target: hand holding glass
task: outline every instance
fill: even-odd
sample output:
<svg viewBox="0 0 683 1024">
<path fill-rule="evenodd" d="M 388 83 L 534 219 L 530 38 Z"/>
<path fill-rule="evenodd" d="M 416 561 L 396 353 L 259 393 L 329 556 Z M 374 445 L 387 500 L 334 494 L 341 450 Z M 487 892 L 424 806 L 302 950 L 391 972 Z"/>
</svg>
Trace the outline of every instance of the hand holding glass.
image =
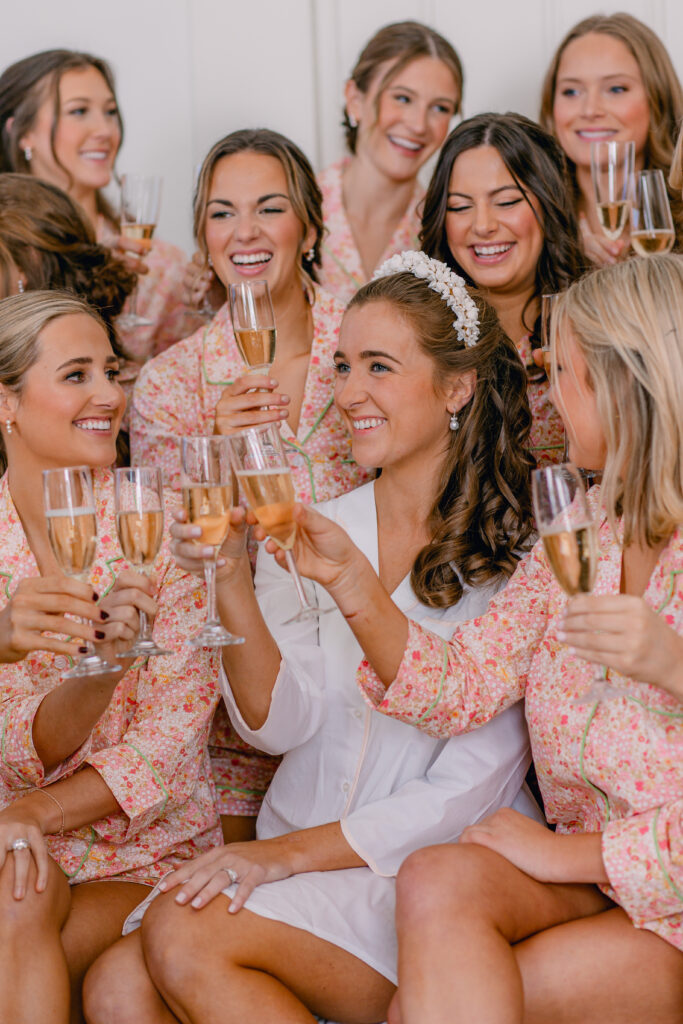
<svg viewBox="0 0 683 1024">
<path fill-rule="evenodd" d="M 49 541 L 58 564 L 65 574 L 86 582 L 95 557 L 97 540 L 95 500 L 91 473 L 89 468 L 81 466 L 56 469 L 43 471 L 44 503 Z M 95 676 L 121 672 L 122 666 L 108 662 L 97 655 L 91 641 L 84 640 L 87 652 L 71 670 L 64 674 L 64 678 Z"/>
<path fill-rule="evenodd" d="M 635 145 L 633 141 L 612 141 L 593 142 L 591 146 L 591 168 L 598 219 L 604 234 L 613 241 L 620 237 L 628 221 L 629 210 L 633 196 Z"/>
</svg>

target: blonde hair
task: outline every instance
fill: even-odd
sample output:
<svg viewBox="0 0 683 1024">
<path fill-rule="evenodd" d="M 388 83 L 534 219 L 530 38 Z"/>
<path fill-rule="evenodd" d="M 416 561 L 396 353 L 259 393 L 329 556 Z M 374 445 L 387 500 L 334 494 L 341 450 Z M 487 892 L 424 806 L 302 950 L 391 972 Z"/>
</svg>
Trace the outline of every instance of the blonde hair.
<svg viewBox="0 0 683 1024">
<path fill-rule="evenodd" d="M 559 298 L 553 320 L 553 351 L 557 360 L 557 339 L 569 325 L 587 366 L 587 383 L 593 392 L 607 448 L 601 491 L 602 502 L 616 537 L 618 518 L 623 520 L 623 545 L 638 541 L 651 547 L 667 539 L 683 519 L 683 418 L 680 405 L 683 389 L 683 256 L 665 255 L 633 260 L 599 269 L 571 285 Z"/>
<path fill-rule="evenodd" d="M 679 193 L 683 190 L 683 126 L 678 135 L 672 158 L 668 180 L 669 187 L 673 190 Z"/>
<path fill-rule="evenodd" d="M 95 309 L 82 299 L 66 292 L 38 290 L 5 298 L 0 303 L 0 384 L 12 393 L 20 395 L 23 389 L 25 376 L 40 356 L 39 338 L 44 328 L 54 320 L 67 315 L 86 314 L 98 322 L 107 334 L 105 324 Z M 4 441 L 0 435 L 0 474 L 7 468 L 7 458 Z"/>
</svg>

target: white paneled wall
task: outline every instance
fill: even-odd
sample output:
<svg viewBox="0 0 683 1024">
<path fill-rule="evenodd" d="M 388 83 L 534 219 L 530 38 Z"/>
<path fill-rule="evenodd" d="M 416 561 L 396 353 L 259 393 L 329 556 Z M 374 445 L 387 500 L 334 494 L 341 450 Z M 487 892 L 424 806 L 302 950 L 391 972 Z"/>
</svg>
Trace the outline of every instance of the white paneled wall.
<svg viewBox="0 0 683 1024">
<path fill-rule="evenodd" d="M 241 126 L 268 126 L 291 136 L 308 154 L 318 169 L 342 154 L 341 97 L 343 83 L 363 43 L 383 23 L 412 17 L 433 25 L 453 42 L 465 65 L 465 116 L 485 110 L 516 110 L 535 117 L 542 78 L 554 48 L 569 26 L 591 13 L 624 10 L 642 19 L 664 38 L 679 73 L 683 78 L 683 2 L 679 0 L 460 0 L 170 0 L 117 0 L 116 5 L 99 0 L 7 0 L 0 46 L 0 67 L 40 49 L 58 46 L 86 49 L 108 58 L 115 70 L 127 134 L 118 164 L 120 170 L 162 172 L 165 180 L 160 236 L 191 248 L 191 190 L 195 167 L 218 137 Z"/>
</svg>

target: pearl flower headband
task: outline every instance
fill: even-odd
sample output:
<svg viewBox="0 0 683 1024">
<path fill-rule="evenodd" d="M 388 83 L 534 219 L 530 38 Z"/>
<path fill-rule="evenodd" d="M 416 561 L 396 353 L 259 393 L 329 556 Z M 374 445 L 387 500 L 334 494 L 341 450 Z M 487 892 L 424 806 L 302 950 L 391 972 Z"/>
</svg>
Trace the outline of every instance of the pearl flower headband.
<svg viewBox="0 0 683 1024">
<path fill-rule="evenodd" d="M 407 250 L 388 259 L 374 272 L 373 280 L 403 272 L 408 272 L 428 283 L 428 287 L 439 295 L 456 316 L 453 326 L 460 341 L 470 347 L 475 345 L 479 337 L 479 320 L 477 306 L 467 290 L 464 279 L 456 274 L 443 262 L 429 257 L 422 251 Z"/>
</svg>

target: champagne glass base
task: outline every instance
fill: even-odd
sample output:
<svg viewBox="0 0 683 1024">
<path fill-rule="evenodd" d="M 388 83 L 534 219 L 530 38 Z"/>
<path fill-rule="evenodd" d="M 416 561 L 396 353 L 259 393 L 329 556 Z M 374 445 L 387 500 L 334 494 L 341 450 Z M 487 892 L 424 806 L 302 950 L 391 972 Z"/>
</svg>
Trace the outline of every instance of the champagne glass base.
<svg viewBox="0 0 683 1024">
<path fill-rule="evenodd" d="M 241 644 L 245 642 L 245 638 L 233 635 L 222 627 L 219 623 L 207 623 L 200 632 L 188 640 L 189 645 L 194 648 L 219 647 L 237 644 Z"/>
<path fill-rule="evenodd" d="M 116 321 L 116 326 L 125 330 L 143 326 L 152 326 L 155 321 L 130 313 L 125 313 L 120 315 Z"/>
<path fill-rule="evenodd" d="M 316 607 L 307 607 L 301 609 L 297 614 L 286 620 L 281 625 L 288 625 L 292 623 L 308 621 L 316 619 L 335 610 L 332 608 L 321 609 Z"/>
<path fill-rule="evenodd" d="M 117 674 L 122 671 L 123 666 L 103 660 L 95 654 L 90 655 L 85 655 L 74 667 L 64 674 L 63 678 L 93 677 L 97 676 Z"/>
<path fill-rule="evenodd" d="M 130 658 L 160 656 L 175 654 L 177 652 L 167 649 L 161 648 L 152 640 L 138 640 L 130 649 L 120 653 L 118 657 L 125 658 Z"/>
</svg>

